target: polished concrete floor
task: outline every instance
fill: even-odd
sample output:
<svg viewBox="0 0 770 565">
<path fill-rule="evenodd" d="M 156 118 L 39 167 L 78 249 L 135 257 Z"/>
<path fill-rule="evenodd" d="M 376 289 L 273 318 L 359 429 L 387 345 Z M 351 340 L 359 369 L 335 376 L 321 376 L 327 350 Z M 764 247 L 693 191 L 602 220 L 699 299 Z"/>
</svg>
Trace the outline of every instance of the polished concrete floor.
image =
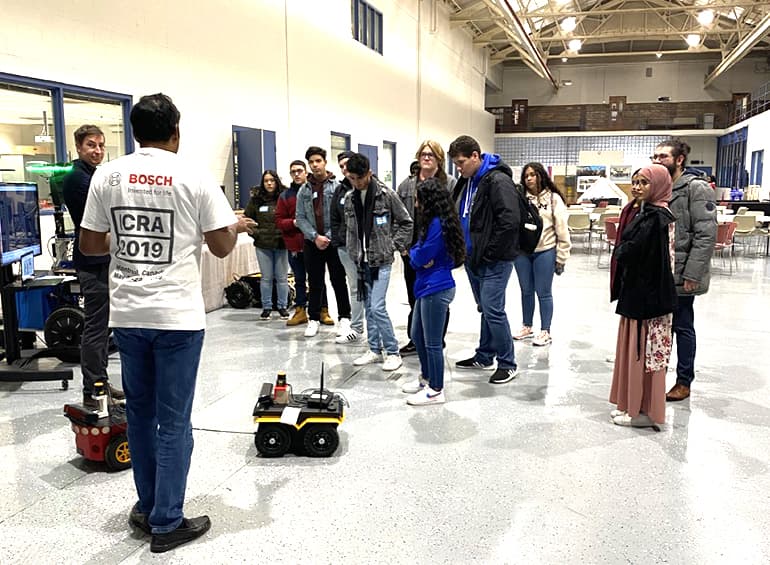
<svg viewBox="0 0 770 565">
<path fill-rule="evenodd" d="M 604 359 L 614 351 L 617 318 L 608 302 L 607 269 L 597 269 L 596 255 L 575 254 L 555 284 L 554 343 L 544 348 L 515 344 L 521 376 L 507 385 L 488 385 L 488 372 L 455 372 L 452 363 L 473 353 L 479 323 L 464 274 L 457 270 L 458 292 L 452 310 L 447 351 L 447 404 L 414 408 L 406 405 L 399 386 L 419 370 L 412 356 L 399 371 L 385 375 L 378 366 L 353 367 L 352 361 L 364 347 L 335 345 L 332 327 L 309 340 L 279 321 L 257 322 L 259 311 L 224 308 L 210 314 L 193 416 L 196 444 L 188 483 L 186 513 L 210 515 L 214 526 L 201 540 L 159 556 L 150 553 L 148 538 L 130 531 L 125 519 L 136 498 L 130 471 L 112 473 L 79 457 L 61 405 L 78 399 L 78 386 L 60 392 L 54 383 L 0 384 L 0 564 L 19 563 L 537 563 L 770 563 L 770 373 L 765 362 L 770 342 L 770 262 L 761 258 L 739 258 L 740 269 L 729 277 L 715 260 L 711 293 L 696 300 L 698 342 L 697 375 L 691 399 L 669 407 L 663 431 L 615 427 L 610 421 L 608 398 L 612 367 Z M 316 385 L 321 363 L 326 363 L 329 387 L 344 394 L 350 403 L 338 451 L 329 459 L 257 457 L 253 441 L 252 409 L 261 385 L 284 369 L 296 390 Z M 399 271 L 391 281 L 390 311 L 403 344 L 407 306 Z M 519 289 L 514 275 L 508 288 L 508 311 L 514 328 L 520 323 Z M 119 375 L 119 360 L 111 359 L 111 374 Z"/>
</svg>

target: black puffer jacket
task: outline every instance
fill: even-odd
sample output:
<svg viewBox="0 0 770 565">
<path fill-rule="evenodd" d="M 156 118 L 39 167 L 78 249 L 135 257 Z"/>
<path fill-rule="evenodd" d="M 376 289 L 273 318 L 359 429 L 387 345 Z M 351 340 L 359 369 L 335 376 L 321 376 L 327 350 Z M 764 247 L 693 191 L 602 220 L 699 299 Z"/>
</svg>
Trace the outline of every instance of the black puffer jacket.
<svg viewBox="0 0 770 565">
<path fill-rule="evenodd" d="M 512 170 L 501 160 L 497 165 L 486 173 L 479 181 L 477 191 L 471 207 L 469 228 L 471 240 L 471 254 L 468 259 L 470 266 L 474 269 L 484 263 L 500 261 L 512 261 L 518 255 L 519 245 L 519 230 L 520 216 L 515 184 L 512 178 Z M 454 187 L 453 195 L 459 210 L 469 178 L 461 178 Z"/>
<path fill-rule="evenodd" d="M 646 204 L 643 208 L 621 233 L 621 240 L 614 250 L 613 257 L 617 262 L 617 268 L 611 292 L 611 300 L 618 300 L 616 313 L 629 319 L 648 320 L 673 312 L 677 303 L 677 294 L 672 271 L 669 243 L 669 225 L 674 222 L 674 216 L 668 209 Z"/>
<path fill-rule="evenodd" d="M 261 189 L 251 198 L 244 211 L 244 215 L 255 220 L 258 225 L 251 235 L 254 240 L 254 246 L 263 249 L 284 249 L 285 245 L 281 231 L 278 229 L 275 216 L 279 193 L 276 190 L 272 195 Z"/>
</svg>

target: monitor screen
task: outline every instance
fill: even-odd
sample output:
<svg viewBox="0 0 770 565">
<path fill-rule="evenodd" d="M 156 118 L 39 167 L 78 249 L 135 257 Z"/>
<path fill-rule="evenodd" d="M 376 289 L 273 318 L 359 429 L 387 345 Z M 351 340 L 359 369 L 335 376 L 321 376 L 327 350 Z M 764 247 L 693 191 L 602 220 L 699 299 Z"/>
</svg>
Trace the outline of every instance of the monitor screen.
<svg viewBox="0 0 770 565">
<path fill-rule="evenodd" d="M 28 281 L 34 279 L 35 270 L 34 261 L 34 256 L 31 252 L 23 255 L 21 259 L 21 277 L 23 282 Z"/>
<path fill-rule="evenodd" d="M 22 256 L 28 253 L 35 255 L 40 255 L 42 251 L 37 184 L 33 183 L 20 183 L 0 182 L 0 265 L 6 266 L 21 260 Z"/>
</svg>

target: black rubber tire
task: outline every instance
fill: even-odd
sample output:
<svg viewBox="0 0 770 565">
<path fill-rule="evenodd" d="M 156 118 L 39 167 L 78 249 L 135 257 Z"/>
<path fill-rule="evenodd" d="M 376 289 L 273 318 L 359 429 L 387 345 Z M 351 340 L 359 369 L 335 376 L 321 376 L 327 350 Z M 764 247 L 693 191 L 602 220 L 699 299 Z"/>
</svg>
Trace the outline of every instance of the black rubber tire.
<svg viewBox="0 0 770 565">
<path fill-rule="evenodd" d="M 111 470 L 118 471 L 127 469 L 131 467 L 131 460 L 127 437 L 125 434 L 119 434 L 110 439 L 105 451 L 105 461 L 107 465 Z"/>
<path fill-rule="evenodd" d="M 329 457 L 335 452 L 339 444 L 339 438 L 337 430 L 335 426 L 330 424 L 311 424 L 306 429 L 303 438 L 303 446 L 306 454 L 311 457 Z"/>
<path fill-rule="evenodd" d="M 44 326 L 44 336 L 47 347 L 53 350 L 57 350 L 56 357 L 65 362 L 76 363 L 80 362 L 80 347 L 85 318 L 85 314 L 82 309 L 71 306 L 65 306 L 55 309 L 46 320 Z"/>
<path fill-rule="evenodd" d="M 291 433 L 287 426 L 283 424 L 260 424 L 258 430 L 255 434 L 255 445 L 258 453 L 264 457 L 280 457 L 287 453 L 291 446 Z"/>
<path fill-rule="evenodd" d="M 252 304 L 253 297 L 252 288 L 245 282 L 241 280 L 232 283 L 227 287 L 225 289 L 225 295 L 228 303 L 232 308 L 243 309 L 248 307 Z"/>
</svg>

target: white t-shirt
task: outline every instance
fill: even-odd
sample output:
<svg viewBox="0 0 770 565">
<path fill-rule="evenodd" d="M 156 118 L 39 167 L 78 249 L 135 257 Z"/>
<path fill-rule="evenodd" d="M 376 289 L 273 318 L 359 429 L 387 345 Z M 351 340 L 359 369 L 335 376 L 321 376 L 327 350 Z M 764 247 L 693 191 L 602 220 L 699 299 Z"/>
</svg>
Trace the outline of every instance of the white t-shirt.
<svg viewBox="0 0 770 565">
<path fill-rule="evenodd" d="M 197 330 L 205 328 L 205 311 L 201 288 L 200 259 L 204 233 L 233 224 L 237 219 L 220 187 L 208 176 L 174 153 L 155 148 L 141 148 L 134 153 L 112 161 L 98 168 L 92 178 L 82 224 L 84 228 L 97 232 L 111 232 L 110 295 L 110 327 L 180 330 Z"/>
</svg>

